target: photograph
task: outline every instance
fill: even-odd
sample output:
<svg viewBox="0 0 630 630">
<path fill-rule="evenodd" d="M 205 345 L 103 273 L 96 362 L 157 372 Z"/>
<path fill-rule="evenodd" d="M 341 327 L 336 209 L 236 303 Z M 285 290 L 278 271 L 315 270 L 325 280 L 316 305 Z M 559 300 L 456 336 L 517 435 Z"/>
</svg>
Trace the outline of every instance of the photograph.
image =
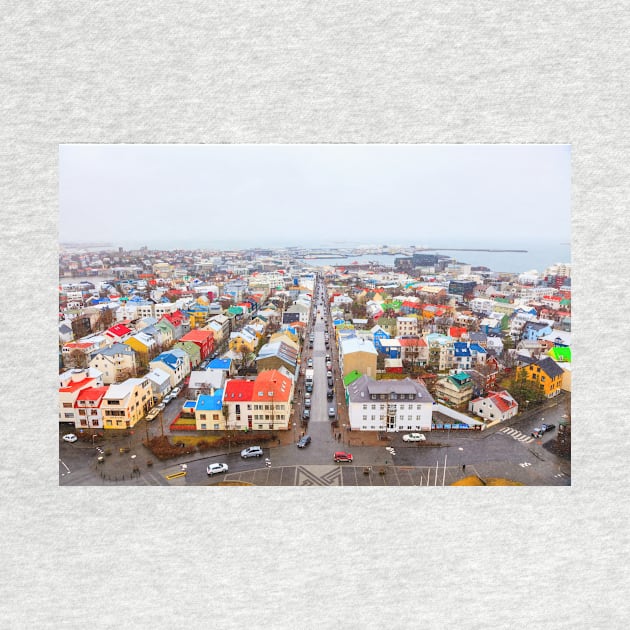
<svg viewBox="0 0 630 630">
<path fill-rule="evenodd" d="M 58 350 L 59 482 L 60 486 L 571 486 L 571 146 L 563 144 L 153 144 L 63 144 L 59 146 L 59 293 Z"/>
</svg>

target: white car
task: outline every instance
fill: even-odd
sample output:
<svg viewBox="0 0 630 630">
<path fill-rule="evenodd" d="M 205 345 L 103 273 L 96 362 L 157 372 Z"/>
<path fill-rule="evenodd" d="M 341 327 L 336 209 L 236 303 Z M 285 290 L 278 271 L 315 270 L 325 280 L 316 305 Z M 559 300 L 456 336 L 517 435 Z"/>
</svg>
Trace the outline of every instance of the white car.
<svg viewBox="0 0 630 630">
<path fill-rule="evenodd" d="M 71 433 L 72 434 L 65 434 L 62 439 L 67 442 L 68 442 L 72 443 L 77 441 L 78 439 L 76 435 Z"/>
<path fill-rule="evenodd" d="M 263 449 L 259 446 L 251 446 L 242 450 L 240 454 L 242 458 L 259 457 L 263 455 Z"/>
<path fill-rule="evenodd" d="M 158 415 L 160 411 L 156 408 L 153 408 L 153 409 L 149 411 L 145 418 L 146 421 L 151 421 L 155 419 Z"/>
<path fill-rule="evenodd" d="M 225 463 L 212 463 L 207 466 L 207 475 L 211 476 L 218 473 L 228 472 L 228 465 Z"/>
<path fill-rule="evenodd" d="M 425 441 L 426 439 L 425 435 L 420 433 L 410 433 L 412 434 L 407 434 L 402 437 L 403 441 L 408 442 L 416 442 Z"/>
<path fill-rule="evenodd" d="M 178 396 L 181 391 L 181 387 L 176 387 L 171 391 L 171 396 L 172 394 L 173 398 Z"/>
</svg>

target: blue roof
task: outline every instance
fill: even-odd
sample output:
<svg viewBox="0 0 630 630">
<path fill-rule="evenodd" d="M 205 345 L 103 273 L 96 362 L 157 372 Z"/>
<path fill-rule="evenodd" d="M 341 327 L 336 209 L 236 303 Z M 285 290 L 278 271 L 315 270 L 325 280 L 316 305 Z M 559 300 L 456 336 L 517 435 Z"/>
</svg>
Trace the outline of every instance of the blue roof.
<svg viewBox="0 0 630 630">
<path fill-rule="evenodd" d="M 229 370 L 232 360 L 228 358 L 217 358 L 209 362 L 208 369 L 218 369 Z"/>
<path fill-rule="evenodd" d="M 454 356 L 461 356 L 459 357 L 471 356 L 470 348 L 467 343 L 463 342 L 454 342 Z"/>
<path fill-rule="evenodd" d="M 473 344 L 470 344 L 470 349 L 479 353 L 487 353 L 486 349 L 475 343 L 471 343 Z"/>
<path fill-rule="evenodd" d="M 196 411 L 218 411 L 222 409 L 223 389 L 219 389 L 215 391 L 214 395 L 200 395 L 197 400 L 196 405 Z"/>
<path fill-rule="evenodd" d="M 175 368 L 179 360 L 178 356 L 172 352 L 164 352 L 154 358 L 152 361 L 160 361 L 164 363 L 170 367 Z"/>
</svg>

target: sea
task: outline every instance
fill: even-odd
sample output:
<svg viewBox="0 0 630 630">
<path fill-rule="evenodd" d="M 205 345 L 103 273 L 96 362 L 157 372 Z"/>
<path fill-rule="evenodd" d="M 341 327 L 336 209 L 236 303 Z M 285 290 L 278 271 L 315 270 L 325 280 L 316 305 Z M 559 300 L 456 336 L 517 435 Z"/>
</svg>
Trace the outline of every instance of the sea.
<svg viewBox="0 0 630 630">
<path fill-rule="evenodd" d="M 469 264 L 473 266 L 484 266 L 496 272 L 520 273 L 533 270 L 541 272 L 555 263 L 570 263 L 570 244 L 556 246 L 552 252 L 549 248 L 535 249 L 530 249 L 525 252 L 460 251 L 444 249 L 422 252 L 428 254 L 438 254 L 450 257 L 461 263 Z M 304 259 L 304 263 L 313 266 L 329 266 L 350 265 L 356 261 L 359 265 L 371 262 L 376 262 L 381 265 L 394 267 L 395 258 L 404 257 L 399 254 L 393 255 L 369 254 L 365 255 L 337 258 L 315 259 Z"/>
<path fill-rule="evenodd" d="M 503 242 L 499 244 L 485 243 L 455 243 L 448 244 L 461 249 L 432 249 L 422 252 L 428 254 L 438 254 L 450 257 L 459 262 L 477 266 L 484 266 L 496 272 L 520 273 L 533 270 L 541 272 L 555 263 L 571 263 L 571 247 L 569 242 L 544 241 L 546 242 L 516 243 Z M 305 265 L 314 266 L 329 266 L 350 265 L 355 261 L 359 264 L 374 262 L 393 268 L 395 259 L 404 255 L 366 254 L 346 257 L 318 259 L 302 259 Z M 256 247 L 260 248 L 305 247 L 316 249 L 357 249 L 368 247 L 364 242 L 338 242 L 323 244 L 303 244 L 296 243 L 272 246 L 265 243 L 256 244 L 248 243 L 221 243 L 221 249 L 228 251 Z M 217 244 L 188 243 L 186 249 L 201 249 L 218 250 Z M 479 249 L 526 250 L 522 252 L 510 251 L 461 251 L 462 248 Z M 162 244 L 158 246 L 147 244 L 152 249 L 173 249 Z M 80 281 L 78 278 L 63 278 L 64 282 Z M 433 246 L 429 244 L 416 244 L 417 248 Z M 127 243 L 125 249 L 130 248 Z"/>
</svg>

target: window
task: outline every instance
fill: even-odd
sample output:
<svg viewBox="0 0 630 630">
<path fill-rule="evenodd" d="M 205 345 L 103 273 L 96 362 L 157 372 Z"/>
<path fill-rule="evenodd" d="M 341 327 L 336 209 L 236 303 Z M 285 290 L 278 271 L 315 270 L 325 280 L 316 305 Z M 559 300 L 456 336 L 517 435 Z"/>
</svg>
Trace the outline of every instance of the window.
<svg viewBox="0 0 630 630">
<path fill-rule="evenodd" d="M 74 418 L 74 413 L 70 412 L 72 413 L 65 413 L 64 416 L 66 418 Z"/>
<path fill-rule="evenodd" d="M 201 424 L 201 429 L 204 430 L 206 429 L 206 424 L 204 423 Z"/>
<path fill-rule="evenodd" d="M 219 429 L 219 425 L 220 424 L 216 423 L 214 425 L 214 430 L 218 430 Z"/>
<path fill-rule="evenodd" d="M 362 418 L 363 421 L 366 421 L 367 419 L 367 415 L 363 415 Z"/>
<path fill-rule="evenodd" d="M 206 420 L 206 415 L 204 414 L 200 414 L 200 420 Z"/>
</svg>

